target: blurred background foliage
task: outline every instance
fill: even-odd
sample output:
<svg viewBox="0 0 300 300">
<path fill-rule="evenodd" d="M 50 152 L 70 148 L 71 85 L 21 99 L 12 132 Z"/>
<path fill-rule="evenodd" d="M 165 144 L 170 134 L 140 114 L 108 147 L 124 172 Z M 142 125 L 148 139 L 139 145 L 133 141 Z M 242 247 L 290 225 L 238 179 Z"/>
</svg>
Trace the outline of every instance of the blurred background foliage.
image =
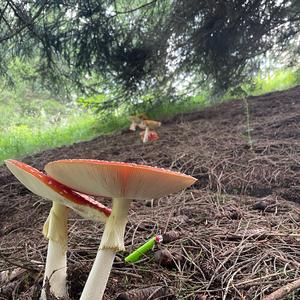
<svg viewBox="0 0 300 300">
<path fill-rule="evenodd" d="M 300 5 L 298 0 L 211 0 L 136 0 L 132 1 L 118 0 L 48 0 L 32 1 L 2 0 L 0 5 L 0 161 L 9 157 L 18 157 L 43 149 L 94 137 L 100 134 L 112 132 L 128 125 L 127 115 L 145 111 L 152 118 L 161 119 L 168 118 L 178 113 L 192 111 L 223 101 L 248 95 L 258 95 L 275 90 L 288 88 L 300 83 L 299 59 L 300 49 Z"/>
</svg>

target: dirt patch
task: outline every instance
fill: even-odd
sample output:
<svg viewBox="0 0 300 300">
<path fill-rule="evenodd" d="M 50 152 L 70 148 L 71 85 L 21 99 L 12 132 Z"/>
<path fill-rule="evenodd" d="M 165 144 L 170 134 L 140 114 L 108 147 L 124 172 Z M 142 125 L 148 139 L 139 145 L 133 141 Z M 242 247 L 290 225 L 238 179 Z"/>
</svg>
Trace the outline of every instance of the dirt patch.
<svg viewBox="0 0 300 300">
<path fill-rule="evenodd" d="M 228 102 L 203 111 L 180 115 L 170 120 L 166 120 L 159 130 L 160 141 L 143 145 L 137 134 L 125 130 L 112 136 L 103 136 L 90 141 L 50 150 L 27 157 L 23 161 L 40 169 L 49 161 L 66 158 L 88 158 L 131 162 L 163 167 L 189 174 L 199 179 L 193 187 L 179 194 L 154 201 L 154 207 L 149 207 L 141 202 L 133 202 L 126 237 L 126 252 L 118 254 L 109 282 L 105 299 L 116 299 L 117 295 L 133 289 L 148 288 L 152 286 L 167 286 L 178 299 L 223 299 L 260 299 L 266 294 L 298 277 L 300 262 L 299 232 L 300 216 L 300 175 L 300 128 L 300 86 L 287 91 L 248 98 L 250 117 L 251 148 L 248 141 L 244 101 Z M 51 205 L 32 194 L 16 181 L 5 167 L 0 167 L 0 271 L 21 267 L 26 269 L 26 273 L 0 288 L 0 299 L 37 299 L 40 291 L 47 244 L 41 233 L 42 226 Z M 70 295 L 72 299 L 78 299 L 97 250 L 103 228 L 101 224 L 83 220 L 74 214 L 70 217 L 69 268 Z M 142 261 L 134 265 L 124 264 L 124 256 L 154 234 L 166 232 L 171 230 L 178 232 L 180 237 L 173 242 L 162 244 L 161 248 L 180 254 L 180 258 L 170 268 L 159 264 L 155 258 L 154 251 L 145 256 Z"/>
</svg>

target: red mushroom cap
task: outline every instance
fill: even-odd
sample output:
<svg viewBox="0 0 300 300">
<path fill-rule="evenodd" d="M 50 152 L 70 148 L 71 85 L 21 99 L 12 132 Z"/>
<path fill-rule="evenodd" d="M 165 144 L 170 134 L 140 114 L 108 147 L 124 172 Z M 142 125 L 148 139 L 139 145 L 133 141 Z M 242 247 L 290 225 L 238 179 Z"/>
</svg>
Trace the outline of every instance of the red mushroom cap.
<svg viewBox="0 0 300 300">
<path fill-rule="evenodd" d="M 155 141 L 159 139 L 159 137 L 156 131 L 152 130 L 150 130 L 148 134 L 148 141 Z M 146 130 L 140 132 L 140 136 L 142 140 L 144 139 L 145 131 Z"/>
<path fill-rule="evenodd" d="M 42 197 L 52 201 L 56 201 L 74 210 L 84 217 L 87 217 L 93 219 L 105 219 L 111 214 L 111 210 L 95 200 L 91 197 L 79 193 L 74 191 L 68 187 L 36 169 L 22 162 L 15 160 L 6 160 L 5 163 L 10 170 L 21 183 L 34 193 Z"/>
<path fill-rule="evenodd" d="M 141 124 L 139 124 L 139 126 L 141 129 L 145 129 L 147 127 L 150 129 L 156 129 L 156 128 L 161 126 L 161 122 L 152 120 L 142 120 Z"/>
<path fill-rule="evenodd" d="M 181 173 L 159 168 L 129 163 L 100 161 L 101 160 L 75 159 L 70 160 L 61 160 L 48 163 L 45 168 L 46 172 L 52 177 L 77 191 L 92 195 L 100 195 L 114 198 L 137 199 L 143 200 L 161 197 L 173 193 L 177 192 L 193 184 L 197 179 Z"/>
</svg>

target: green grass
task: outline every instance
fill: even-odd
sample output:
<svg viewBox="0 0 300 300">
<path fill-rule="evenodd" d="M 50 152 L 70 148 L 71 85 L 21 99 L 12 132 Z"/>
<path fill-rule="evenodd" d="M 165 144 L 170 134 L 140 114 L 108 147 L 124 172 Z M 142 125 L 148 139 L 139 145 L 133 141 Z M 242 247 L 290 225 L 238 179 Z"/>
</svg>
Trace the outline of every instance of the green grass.
<svg viewBox="0 0 300 300">
<path fill-rule="evenodd" d="M 207 101 L 205 100 L 207 99 L 209 95 L 207 92 L 203 92 L 203 93 L 193 97 L 186 97 L 183 101 L 170 103 L 170 102 L 163 103 L 158 106 L 153 107 L 148 109 L 147 112 L 147 116 L 149 116 L 149 118 L 163 120 L 173 117 L 178 114 L 181 113 L 186 113 L 190 112 L 204 108 L 208 106 L 209 105 Z"/>
<path fill-rule="evenodd" d="M 255 78 L 254 82 L 255 84 L 255 88 L 253 91 L 249 90 L 249 94 L 254 95 L 260 95 L 275 91 L 285 90 L 286 89 L 291 88 L 299 84 L 300 84 L 300 69 L 296 69 L 292 68 L 291 69 L 281 70 L 276 70 L 273 74 L 266 76 L 259 75 Z"/>
<path fill-rule="evenodd" d="M 102 120 L 89 113 L 85 113 L 78 116 L 71 116 L 63 122 L 56 124 L 48 124 L 48 126 L 32 127 L 24 124 L 14 125 L 8 127 L 0 133 L 0 163 L 9 158 L 21 158 L 27 155 L 47 149 L 70 144 L 80 141 L 92 139 L 100 134 L 104 134 L 113 132 L 125 126 L 128 121 L 124 118 L 111 117 L 109 120 L 105 119 Z"/>
<path fill-rule="evenodd" d="M 280 69 L 276 70 L 269 74 L 258 74 L 253 80 L 253 84 L 244 84 L 240 86 L 245 92 L 249 96 L 257 96 L 272 92 L 284 90 L 288 89 L 300 84 L 300 67 L 296 67 L 298 68 Z M 225 101 L 229 100 L 238 99 L 242 97 L 239 95 L 234 95 L 229 92 L 223 96 L 222 100 Z"/>
<path fill-rule="evenodd" d="M 270 74 L 264 76 L 260 74 L 254 79 L 252 84 L 245 84 L 240 87 L 246 92 L 248 96 L 256 96 L 276 91 L 288 89 L 300 84 L 300 68 L 289 68 L 291 69 L 277 70 Z M 212 106 L 219 102 L 223 102 L 229 100 L 240 99 L 241 95 L 234 95 L 229 92 L 224 95 L 219 101 L 209 101 L 209 92 L 205 91 L 193 97 L 186 97 L 182 102 L 168 103 L 164 103 L 157 107 L 151 108 L 146 112 L 148 116 L 155 119 L 166 119 L 174 116 L 180 113 L 186 113 Z"/>
<path fill-rule="evenodd" d="M 0 134 L 0 160 L 2 161 L 8 158 L 19 158 L 37 151 L 62 145 L 74 142 L 74 141 L 79 140 L 87 136 L 93 135 L 92 129 L 95 122 L 92 118 L 85 118 L 83 119 L 77 119 L 76 123 L 71 122 L 66 125 L 62 124 L 51 126 L 50 123 L 48 128 L 38 127 L 30 127 L 24 124 L 10 126 Z"/>
<path fill-rule="evenodd" d="M 0 98 L 0 165 L 5 159 L 12 158 L 20 159 L 25 156 L 42 150 L 70 144 L 80 141 L 89 140 L 99 135 L 112 133 L 129 125 L 127 117 L 121 109 L 113 114 L 99 115 L 96 116 L 90 112 L 82 110 L 75 106 L 67 107 L 57 101 L 43 98 L 25 101 L 20 98 L 22 93 L 15 94 L 7 93 Z M 290 88 L 300 83 L 300 69 L 289 69 L 285 70 L 277 70 L 272 75 L 266 76 L 259 75 L 254 79 L 255 87 L 248 85 L 243 85 L 242 87 L 248 95 L 261 95 L 272 91 Z M 184 112 L 189 112 L 201 109 L 215 104 L 208 101 L 209 97 L 208 92 L 203 92 L 196 96 L 183 98 L 181 102 L 168 103 L 164 103 L 159 106 L 153 107 L 147 110 L 147 114 L 150 118 L 163 120 Z M 220 100 L 225 101 L 232 100 L 234 96 L 228 93 Z M 31 96 L 27 94 L 27 98 Z"/>
</svg>

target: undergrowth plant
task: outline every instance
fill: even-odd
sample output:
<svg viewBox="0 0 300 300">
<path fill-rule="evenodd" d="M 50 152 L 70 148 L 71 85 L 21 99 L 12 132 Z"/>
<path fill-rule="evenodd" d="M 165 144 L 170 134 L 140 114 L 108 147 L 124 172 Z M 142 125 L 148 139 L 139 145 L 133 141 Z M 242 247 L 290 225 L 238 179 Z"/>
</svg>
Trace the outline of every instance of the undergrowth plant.
<svg viewBox="0 0 300 300">
<path fill-rule="evenodd" d="M 246 97 L 243 97 L 243 101 L 245 106 L 246 124 L 246 128 L 247 142 L 249 147 L 252 152 L 253 148 L 253 141 L 251 136 L 251 132 L 252 130 L 250 126 L 250 114 L 249 105 L 248 101 Z"/>
</svg>

